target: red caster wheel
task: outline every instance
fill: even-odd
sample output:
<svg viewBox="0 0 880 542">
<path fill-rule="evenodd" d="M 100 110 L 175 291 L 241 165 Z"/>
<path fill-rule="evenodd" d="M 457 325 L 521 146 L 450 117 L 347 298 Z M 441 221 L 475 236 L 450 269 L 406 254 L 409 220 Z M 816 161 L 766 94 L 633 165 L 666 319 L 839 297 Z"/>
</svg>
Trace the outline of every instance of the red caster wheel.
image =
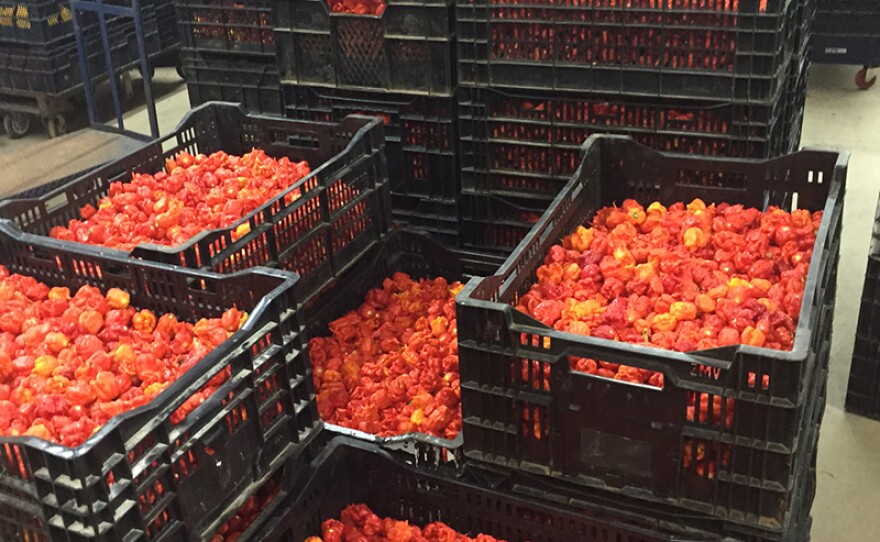
<svg viewBox="0 0 880 542">
<path fill-rule="evenodd" d="M 861 90 L 867 90 L 873 87 L 877 81 L 877 77 L 876 75 L 870 79 L 867 79 L 868 71 L 869 67 L 866 66 L 858 72 L 855 77 L 855 82 L 857 87 Z"/>
</svg>

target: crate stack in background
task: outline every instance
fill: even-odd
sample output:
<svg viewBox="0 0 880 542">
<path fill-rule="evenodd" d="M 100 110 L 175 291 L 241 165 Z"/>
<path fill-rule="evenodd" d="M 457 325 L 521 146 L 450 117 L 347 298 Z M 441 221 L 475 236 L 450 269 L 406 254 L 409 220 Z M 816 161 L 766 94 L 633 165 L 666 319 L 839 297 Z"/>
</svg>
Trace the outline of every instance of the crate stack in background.
<svg viewBox="0 0 880 542">
<path fill-rule="evenodd" d="M 479 248 L 512 248 L 579 165 L 579 145 L 593 133 L 625 134 L 657 150 L 712 156 L 762 158 L 775 157 L 797 146 L 803 102 L 804 87 L 798 85 L 807 66 L 796 62 L 809 36 L 807 3 L 799 0 L 679 1 L 675 2 L 592 0 L 546 3 L 525 3 L 503 0 L 462 0 L 456 6 L 459 73 L 461 181 L 466 200 L 462 207 L 463 231 L 472 234 L 466 243 Z"/>
<path fill-rule="evenodd" d="M 280 115 L 282 111 L 280 82 L 278 74 L 274 36 L 272 28 L 273 2 L 269 0 L 259 0 L 243 3 L 230 0 L 209 1 L 203 0 L 175 0 L 178 28 L 181 44 L 181 71 L 186 80 L 191 105 L 195 106 L 210 101 L 226 101 L 240 103 L 245 110 L 259 113 Z"/>
<path fill-rule="evenodd" d="M 579 147 L 588 135 L 599 133 L 628 135 L 652 148 L 676 153 L 728 157 L 769 158 L 798 148 L 805 100 L 812 18 L 817 0 L 653 1 L 576 0 L 546 4 L 482 0 L 361 1 L 318 0 L 236 3 L 230 1 L 176 0 L 184 45 L 183 64 L 193 105 L 212 100 L 240 101 L 247 110 L 303 120 L 338 120 L 351 113 L 373 114 L 385 119 L 389 170 L 395 219 L 431 234 L 451 247 L 507 255 L 536 221 L 579 163 Z"/>
<path fill-rule="evenodd" d="M 73 15 L 67 2 L 51 0 L 1 0 L 0 5 L 0 94 L 19 95 L 62 95 L 81 84 L 82 79 L 74 32 Z M 139 57 L 132 18 L 112 17 L 107 20 L 108 36 L 111 56 L 115 68 L 136 67 Z M 96 79 L 107 72 L 97 17 L 94 13 L 79 13 L 79 21 L 84 30 L 86 55 L 91 76 Z M 143 2 L 142 9 L 146 53 L 151 56 L 161 50 L 157 13 L 162 2 Z"/>
<path fill-rule="evenodd" d="M 866 91 L 876 83 L 876 78 L 869 78 L 868 69 L 880 65 L 880 3 L 875 0 L 814 0 L 817 1 L 814 37 L 815 46 L 812 51 L 813 60 L 820 63 L 861 65 L 866 67 L 856 74 L 855 82 L 858 88 Z"/>
<path fill-rule="evenodd" d="M 878 309 L 878 300 L 880 300 L 880 249 L 880 201 L 878 201 L 870 246 L 854 347 L 849 376 L 845 406 L 846 410 L 870 418 L 880 420 L 880 342 L 877 335 Z"/>
<path fill-rule="evenodd" d="M 385 121 L 387 159 L 395 219 L 417 230 L 428 231 L 451 247 L 459 247 L 459 177 L 454 26 L 454 8 L 452 0 L 380 1 L 361 3 L 366 13 L 351 13 L 353 7 L 336 0 L 288 0 L 276 3 L 276 36 L 286 117 L 307 120 L 336 120 L 353 113 L 376 115 Z"/>
</svg>

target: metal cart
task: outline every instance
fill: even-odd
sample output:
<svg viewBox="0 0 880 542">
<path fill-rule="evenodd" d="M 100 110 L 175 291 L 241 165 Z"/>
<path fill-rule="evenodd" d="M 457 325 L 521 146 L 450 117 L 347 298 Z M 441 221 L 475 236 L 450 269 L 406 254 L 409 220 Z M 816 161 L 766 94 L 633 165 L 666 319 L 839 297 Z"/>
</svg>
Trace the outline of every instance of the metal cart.
<svg viewBox="0 0 880 542">
<path fill-rule="evenodd" d="M 75 99 L 82 95 L 84 86 L 80 83 L 59 94 L 53 94 L 37 91 L 4 88 L 0 90 L 0 113 L 3 119 L 3 127 L 10 138 L 21 138 L 30 131 L 33 117 L 40 118 L 51 139 L 67 134 L 67 122 L 66 115 L 76 107 Z M 119 84 L 122 88 L 126 98 L 133 97 L 133 84 L 130 71 L 134 64 L 122 68 L 118 73 Z M 93 79 L 93 85 L 107 80 L 106 76 Z"/>
<path fill-rule="evenodd" d="M 71 0 L 70 5 L 79 67 L 74 62 L 73 71 L 82 76 L 74 84 L 43 88 L 39 85 L 0 85 L 0 117 L 3 121 L 3 127 L 10 137 L 22 137 L 31 129 L 32 117 L 41 119 L 51 138 L 65 135 L 68 124 L 65 115 L 79 106 L 75 100 L 84 96 L 92 124 L 98 123 L 94 97 L 95 85 L 109 82 L 120 127 L 122 112 L 120 97 L 128 100 L 134 95 L 131 70 L 138 69 L 143 75 L 148 108 L 153 111 L 150 79 L 154 72 L 154 66 L 161 61 L 177 56 L 179 45 L 172 2 L 168 0 L 151 3 L 148 9 L 150 20 L 148 25 L 139 0 L 124 2 L 117 0 Z M 109 17 L 126 18 L 133 21 L 131 34 L 127 35 L 129 56 L 122 61 L 115 56 L 120 44 L 108 37 Z M 100 40 L 97 66 L 93 60 L 96 55 L 93 41 Z M 83 28 L 84 13 L 93 23 L 90 28 Z"/>
</svg>

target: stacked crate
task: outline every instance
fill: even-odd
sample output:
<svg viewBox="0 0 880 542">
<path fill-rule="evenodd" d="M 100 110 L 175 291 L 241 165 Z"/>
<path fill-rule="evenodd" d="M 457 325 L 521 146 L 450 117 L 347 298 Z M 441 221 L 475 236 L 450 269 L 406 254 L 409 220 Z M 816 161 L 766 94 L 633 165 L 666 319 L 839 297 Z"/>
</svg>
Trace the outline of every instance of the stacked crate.
<svg viewBox="0 0 880 542">
<path fill-rule="evenodd" d="M 868 79 L 868 68 L 880 66 L 880 2 L 873 0 L 813 0 L 819 5 L 813 6 L 816 13 L 815 36 L 812 57 L 816 62 L 834 64 L 856 64 L 866 66 L 856 76 L 856 84 L 863 91 L 875 85 L 876 79 Z"/>
<path fill-rule="evenodd" d="M 579 147 L 586 137 L 595 133 L 625 134 L 655 149 L 679 153 L 729 157 L 767 158 L 781 155 L 797 144 L 790 132 L 799 129 L 803 102 L 791 98 L 805 89 L 798 84 L 805 69 L 794 61 L 809 36 L 806 3 L 799 0 L 673 1 L 576 0 L 546 3 L 523 3 L 510 0 L 467 0 L 457 4 L 457 37 L 459 50 L 461 181 L 466 203 L 462 207 L 463 231 L 469 233 L 468 246 L 511 249 L 529 228 L 529 220 L 546 207 L 579 164 Z M 787 107 L 793 100 L 800 106 Z"/>
<path fill-rule="evenodd" d="M 544 481 L 533 496 L 553 495 L 555 502 L 578 502 L 601 496 L 619 512 L 639 501 L 667 511 L 668 517 L 687 513 L 686 527 L 712 529 L 718 538 L 697 539 L 803 542 L 813 496 L 818 436 L 825 403 L 847 166 L 847 155 L 809 150 L 762 162 L 656 153 L 624 137 L 594 137 L 585 144 L 583 163 L 548 211 L 494 276 L 472 279 L 457 298 L 463 434 L 462 456 L 468 466 L 488 473 L 508 471 Z M 599 209 L 634 197 L 642 201 L 688 201 L 696 197 L 757 208 L 772 206 L 823 212 L 791 351 L 742 346 L 685 353 L 563 332 L 536 320 L 514 307 L 530 288 L 551 247 Z M 578 357 L 662 372 L 665 381 L 660 386 L 634 385 L 573 370 L 569 361 Z"/>
<path fill-rule="evenodd" d="M 250 314 L 240 337 L 222 344 L 174 386 L 138 413 L 117 417 L 75 453 L 34 439 L 0 438 L 0 539 L 139 540 L 300 540 L 320 532 L 320 523 L 351 503 L 366 502 L 377 512 L 421 525 L 439 518 L 462 531 L 490 533 L 517 542 L 553 536 L 560 540 L 799 542 L 807 541 L 815 486 L 816 445 L 825 399 L 846 173 L 846 155 L 811 150 L 767 162 L 662 154 L 620 136 L 591 137 L 581 148 L 578 166 L 544 216 L 523 219 L 536 225 L 506 263 L 451 250 L 418 233 L 389 229 L 384 132 L 380 120 L 354 116 L 334 125 L 248 115 L 227 104 L 211 104 L 191 112 L 174 133 L 42 197 L 0 204 L 2 263 L 52 284 L 118 286 L 132 292 L 132 306 L 174 311 L 185 317 L 211 315 L 233 303 Z M 824 209 L 792 352 L 744 346 L 685 353 L 567 333 L 546 327 L 513 308 L 527 289 L 550 246 L 600 208 L 630 198 L 686 201 L 695 197 L 759 207 Z M 397 272 L 467 281 L 456 302 L 463 430 L 452 440 L 414 433 L 384 438 L 319 421 L 308 340 L 326 335 L 335 319 L 354 312 L 370 290 Z M 240 154 L 253 147 L 313 164 L 312 173 L 244 217 L 245 234 L 236 225 L 205 232 L 176 247 L 139 246 L 128 253 L 45 238 L 53 227 L 67 223 L 86 204 L 96 205 L 115 182 L 128 182 L 136 172 L 161 170 L 176 152 Z M 658 389 L 571 371 L 568 357 L 586 356 L 663 372 L 665 384 Z M 170 417 L 204 382 L 226 367 L 232 368 L 229 381 L 180 423 Z M 298 272 L 298 276 L 246 267 L 266 264 Z M 528 213 L 528 198 L 518 198 L 518 213 Z M 327 442 L 342 431 L 355 438 Z M 721 415 L 710 414 L 717 399 Z"/>
<path fill-rule="evenodd" d="M 282 112 L 280 83 L 276 61 L 275 43 L 272 27 L 273 1 L 263 0 L 244 3 L 230 0 L 175 0 L 178 29 L 181 45 L 181 68 L 186 81 L 191 104 L 195 106 L 211 101 L 239 102 L 246 111 L 278 115 Z"/>
<path fill-rule="evenodd" d="M 458 176 L 456 79 L 454 57 L 454 13 L 452 0 L 394 0 L 361 3 L 362 10 L 342 2 L 323 0 L 287 0 L 276 3 L 276 36 L 286 116 L 306 120 L 336 120 L 352 113 L 375 115 L 385 120 L 386 147 L 395 219 L 419 230 L 432 232 L 453 247 L 459 244 L 458 206 L 459 198 Z"/>
<path fill-rule="evenodd" d="M 231 104 L 210 104 L 191 111 L 172 134 L 37 197 L 1 202 L 0 264 L 53 286 L 121 288 L 130 293 L 132 307 L 176 314 L 183 322 L 216 316 L 233 306 L 249 314 L 238 335 L 222 343 L 141 410 L 116 416 L 76 450 L 38 440 L 0 435 L 0 540 L 91 540 L 96 542 L 125 540 L 208 541 L 247 502 L 276 485 L 288 459 L 308 464 L 308 445 L 322 430 L 313 392 L 303 306 L 383 240 L 390 224 L 382 130 L 378 120 L 365 117 L 350 118 L 336 124 L 319 124 L 247 114 Z M 162 171 L 168 159 L 183 151 L 208 154 L 221 150 L 242 156 L 256 146 L 271 155 L 310 163 L 312 172 L 243 217 L 246 234 L 236 225 L 206 231 L 177 246 L 140 245 L 131 252 L 48 238 L 51 229 L 79 216 L 82 206 L 95 205 L 118 183 L 129 183 L 135 173 Z M 227 369 L 231 375 L 217 391 L 200 396 L 206 382 Z M 174 413 L 185 401 L 200 405 L 181 421 Z M 270 264 L 284 271 L 252 267 Z"/>
<path fill-rule="evenodd" d="M 861 303 L 854 347 L 849 376 L 845 406 L 848 411 L 871 418 L 880 420 L 880 344 L 877 339 L 878 303 L 880 292 L 877 285 L 880 281 L 880 203 L 879 201 L 875 216 Z"/>
<path fill-rule="evenodd" d="M 155 0 L 155 7 L 160 51 L 168 51 L 178 48 L 180 44 L 180 36 L 177 23 L 176 10 L 173 0 Z"/>
<path fill-rule="evenodd" d="M 10 272 L 28 275 L 48 284 L 76 289 L 89 284 L 105 291 L 114 286 L 130 292 L 133 305 L 161 313 L 172 312 L 187 322 L 218 315 L 235 305 L 249 312 L 251 319 L 236 338 L 222 342 L 166 390 L 141 408 L 115 417 L 75 450 L 39 439 L 0 436 L 0 540 L 88 540 L 108 542 L 122 540 L 207 540 L 213 532 L 211 525 L 231 507 L 240 493 L 259 483 L 288 458 L 302 454 L 321 427 L 307 383 L 308 359 L 304 352 L 298 313 L 288 307 L 295 303 L 296 276 L 263 269 L 227 276 L 94 252 L 85 254 L 74 246 L 61 247 L 44 238 L 15 231 L 8 222 L 0 226 L 3 262 Z M 232 374 L 215 393 L 203 394 L 203 383 L 226 370 Z M 181 420 L 174 414 L 185 402 L 197 401 L 200 406 Z"/>
<path fill-rule="evenodd" d="M 51 0 L 1 0 L 0 5 L 0 94 L 27 95 L 61 95 L 81 84 L 82 80 L 78 54 L 74 36 L 73 15 L 67 3 Z M 110 52 L 115 68 L 135 66 L 139 56 L 132 19 L 123 17 L 110 17 L 107 22 Z M 79 13 L 79 23 L 84 29 L 86 55 L 91 77 L 99 77 L 107 71 L 97 16 L 93 13 Z M 146 53 L 150 55 L 159 51 L 160 43 L 155 8 L 152 3 L 145 3 L 142 8 Z"/>
</svg>

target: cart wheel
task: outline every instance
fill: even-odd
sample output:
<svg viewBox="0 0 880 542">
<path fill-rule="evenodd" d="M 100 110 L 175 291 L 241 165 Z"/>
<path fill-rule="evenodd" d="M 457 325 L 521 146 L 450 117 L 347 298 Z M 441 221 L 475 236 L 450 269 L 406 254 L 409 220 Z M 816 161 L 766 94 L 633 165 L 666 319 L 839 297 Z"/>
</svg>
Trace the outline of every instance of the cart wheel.
<svg viewBox="0 0 880 542">
<path fill-rule="evenodd" d="M 877 80 L 877 76 L 876 75 L 870 79 L 867 78 L 869 67 L 865 65 L 865 67 L 856 73 L 855 80 L 856 86 L 861 90 L 868 90 L 874 86 Z"/>
<path fill-rule="evenodd" d="M 30 118 L 27 114 L 19 112 L 10 112 L 5 115 L 3 119 L 4 128 L 7 134 L 12 138 L 18 138 L 22 137 L 28 133 L 30 129 Z"/>
<path fill-rule="evenodd" d="M 175 64 L 176 73 L 185 81 L 186 79 L 186 74 L 184 70 L 183 62 L 182 58 L 179 54 Z"/>
<path fill-rule="evenodd" d="M 150 78 L 151 78 L 155 77 L 155 73 L 156 71 L 155 66 L 153 66 L 151 62 L 149 65 L 149 72 Z M 141 75 L 142 79 L 144 76 L 143 72 L 140 67 L 138 67 L 138 71 Z"/>
<path fill-rule="evenodd" d="M 66 120 L 63 115 L 57 114 L 52 117 L 43 120 L 50 137 L 50 138 L 54 138 L 62 136 L 66 134 Z"/>
<path fill-rule="evenodd" d="M 129 100 L 133 99 L 134 95 L 133 83 L 132 78 L 130 73 L 126 71 L 120 75 L 120 81 L 123 93 L 124 99 Z"/>
</svg>

